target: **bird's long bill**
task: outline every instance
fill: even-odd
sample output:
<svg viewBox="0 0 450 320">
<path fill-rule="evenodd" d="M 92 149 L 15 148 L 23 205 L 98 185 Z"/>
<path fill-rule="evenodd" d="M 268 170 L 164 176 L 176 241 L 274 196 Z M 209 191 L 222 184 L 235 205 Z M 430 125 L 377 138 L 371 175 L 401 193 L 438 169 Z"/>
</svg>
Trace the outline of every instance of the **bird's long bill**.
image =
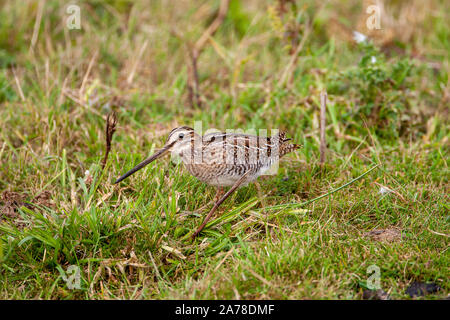
<svg viewBox="0 0 450 320">
<path fill-rule="evenodd" d="M 162 156 L 167 152 L 168 152 L 171 146 L 171 145 L 164 147 L 160 150 L 145 160 L 143 161 L 135 167 L 120 177 L 114 182 L 115 185 L 144 167 L 158 158 Z"/>
</svg>

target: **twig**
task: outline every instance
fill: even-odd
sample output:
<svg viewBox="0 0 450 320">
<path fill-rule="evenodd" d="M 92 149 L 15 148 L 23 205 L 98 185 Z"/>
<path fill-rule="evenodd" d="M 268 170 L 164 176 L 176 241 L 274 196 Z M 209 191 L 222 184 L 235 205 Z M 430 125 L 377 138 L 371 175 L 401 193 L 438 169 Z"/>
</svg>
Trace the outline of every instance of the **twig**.
<svg viewBox="0 0 450 320">
<path fill-rule="evenodd" d="M 102 161 L 102 170 L 103 170 L 106 164 L 111 147 L 111 143 L 114 132 L 116 131 L 117 119 L 116 113 L 113 111 L 108 114 L 106 121 L 106 138 L 105 136 L 106 142 L 106 148 L 104 157 Z"/>
<path fill-rule="evenodd" d="M 230 255 L 234 250 L 233 246 L 225 255 L 225 256 L 219 263 L 215 268 L 214 271 L 214 273 L 217 272 L 220 267 Z"/>
<path fill-rule="evenodd" d="M 148 40 L 147 39 L 141 47 L 138 54 L 137 58 L 134 63 L 130 73 L 128 77 L 127 78 L 127 83 L 130 84 L 132 83 L 136 70 L 138 65 L 141 61 L 142 56 L 148 44 Z"/>
<path fill-rule="evenodd" d="M 291 79 L 298 61 L 298 58 L 300 53 L 303 48 L 306 41 L 309 35 L 310 31 L 310 27 L 307 25 L 306 29 L 302 38 L 300 42 L 292 56 L 288 64 L 283 72 L 281 77 L 280 79 L 280 83 L 283 87 L 287 81 L 289 83 Z"/>
<path fill-rule="evenodd" d="M 40 1 L 38 5 L 35 23 L 34 26 L 32 37 L 30 47 L 30 51 L 33 51 L 35 45 L 38 38 L 40 26 L 42 18 L 44 5 L 45 5 L 45 1 Z"/>
<path fill-rule="evenodd" d="M 450 237 L 450 235 L 438 232 L 432 230 L 428 227 L 427 226 L 428 231 L 429 231 L 434 234 L 447 237 Z"/>
<path fill-rule="evenodd" d="M 221 0 L 219 11 L 217 16 L 215 19 L 211 24 L 205 31 L 195 44 L 194 48 L 194 52 L 198 57 L 198 54 L 200 54 L 204 47 L 207 41 L 217 30 L 224 20 L 228 11 L 229 5 L 230 0 Z"/>
<path fill-rule="evenodd" d="M 188 98 L 191 106 L 198 105 L 196 106 L 200 106 L 199 91 L 198 70 L 197 65 L 198 58 L 203 50 L 208 40 L 218 29 L 223 22 L 225 18 L 228 11 L 229 5 L 230 0 L 221 0 L 219 11 L 217 16 L 208 28 L 204 32 L 201 36 L 196 42 L 193 47 L 188 44 L 188 55 L 190 62 L 188 65 L 188 89 L 189 93 Z"/>
<path fill-rule="evenodd" d="M 148 251 L 149 256 L 155 271 L 156 275 L 158 279 L 158 281 L 162 281 L 165 282 L 165 280 L 161 275 L 156 264 L 151 252 L 152 251 Z"/>
<path fill-rule="evenodd" d="M 187 87 L 188 91 L 188 100 L 191 106 L 192 107 L 200 105 L 199 84 L 198 76 L 197 61 L 197 57 L 189 47 L 187 56 L 190 62 L 188 64 L 188 77 L 187 81 L 188 83 Z"/>
<path fill-rule="evenodd" d="M 97 57 L 98 53 L 98 51 L 95 51 L 90 61 L 82 82 L 81 86 L 79 90 L 79 96 L 81 97 L 84 93 L 84 89 L 89 76 L 93 65 Z M 83 100 L 84 102 L 84 99 Z"/>
<path fill-rule="evenodd" d="M 23 103 L 25 101 L 25 97 L 23 92 L 22 89 L 20 82 L 16 74 L 14 67 L 12 67 L 12 70 L 15 80 L 19 93 L 20 96 Z"/>
<path fill-rule="evenodd" d="M 326 132 L 326 108 L 327 94 L 325 90 L 321 92 L 320 97 L 321 102 L 320 115 L 320 163 L 322 166 L 325 162 L 326 142 L 325 130 Z"/>
</svg>

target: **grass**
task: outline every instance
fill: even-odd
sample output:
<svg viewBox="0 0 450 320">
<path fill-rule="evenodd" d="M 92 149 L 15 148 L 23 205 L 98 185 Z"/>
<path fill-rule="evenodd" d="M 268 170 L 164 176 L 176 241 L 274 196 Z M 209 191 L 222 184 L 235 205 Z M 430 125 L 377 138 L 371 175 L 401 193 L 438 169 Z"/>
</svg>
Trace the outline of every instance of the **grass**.
<svg viewBox="0 0 450 320">
<path fill-rule="evenodd" d="M 285 14 L 279 14 L 279 2 L 232 1 L 225 21 L 203 51 L 198 60 L 201 107 L 189 106 L 187 90 L 186 43 L 195 41 L 214 17 L 220 2 L 136 2 L 121 0 L 104 2 L 81 1 L 81 31 L 65 28 L 65 7 L 57 1 L 47 1 L 41 8 L 37 1 L 0 3 L 0 290 L 2 299 L 361 299 L 369 280 L 368 266 L 379 266 L 381 286 L 394 299 L 409 299 L 404 290 L 414 281 L 435 282 L 442 290 L 425 297 L 439 300 L 449 294 L 449 150 L 448 13 L 444 1 L 432 1 L 424 13 L 420 1 L 400 2 L 389 10 L 400 16 L 416 11 L 407 33 L 393 22 L 382 20 L 383 31 L 371 32 L 371 42 L 357 45 L 351 40 L 351 30 L 370 33 L 358 24 L 366 18 L 365 10 L 357 1 L 287 5 Z M 176 125 L 192 125 L 200 120 L 204 129 L 283 129 L 304 148 L 283 158 L 276 175 L 259 179 L 262 198 L 254 184 L 240 189 L 222 204 L 217 215 L 193 243 L 188 237 L 207 213 L 195 210 L 212 200 L 215 190 L 196 180 L 167 158 L 149 165 L 117 186 L 111 182 L 162 145 L 167 134 Z M 319 165 L 319 94 L 324 89 L 328 90 L 327 121 L 327 159 L 324 166 Z M 100 170 L 105 146 L 105 118 L 112 109 L 118 114 L 118 124 L 105 170 Z M 71 265 L 80 267 L 80 289 L 71 289 L 67 280 Z M 396 231 L 393 240 L 370 236 L 374 230 Z M 301 42 L 298 58 L 292 57 Z M 329 193 L 351 181 L 345 188 Z"/>
</svg>

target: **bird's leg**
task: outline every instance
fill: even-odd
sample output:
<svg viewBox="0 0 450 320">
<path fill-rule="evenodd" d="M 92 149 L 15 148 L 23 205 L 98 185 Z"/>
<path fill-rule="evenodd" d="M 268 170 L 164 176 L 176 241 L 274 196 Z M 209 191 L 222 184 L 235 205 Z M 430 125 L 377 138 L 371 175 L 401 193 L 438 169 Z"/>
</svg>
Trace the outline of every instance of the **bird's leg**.
<svg viewBox="0 0 450 320">
<path fill-rule="evenodd" d="M 216 194 L 214 198 L 214 203 L 217 203 L 218 201 L 222 196 L 224 194 L 223 187 L 218 186 Z"/>
<path fill-rule="evenodd" d="M 203 229 L 213 214 L 217 209 L 220 205 L 223 202 L 239 187 L 250 172 L 251 171 L 247 171 L 224 195 L 217 201 L 213 207 L 204 220 L 200 227 L 196 230 L 192 236 L 192 238 L 195 238 Z"/>
<path fill-rule="evenodd" d="M 223 194 L 223 187 L 219 187 L 218 186 L 217 191 L 214 197 L 214 200 L 210 201 L 205 205 L 204 205 L 199 208 L 195 209 L 195 212 L 200 212 L 204 210 L 205 208 L 209 207 L 211 203 L 215 204 L 220 198 Z"/>
</svg>

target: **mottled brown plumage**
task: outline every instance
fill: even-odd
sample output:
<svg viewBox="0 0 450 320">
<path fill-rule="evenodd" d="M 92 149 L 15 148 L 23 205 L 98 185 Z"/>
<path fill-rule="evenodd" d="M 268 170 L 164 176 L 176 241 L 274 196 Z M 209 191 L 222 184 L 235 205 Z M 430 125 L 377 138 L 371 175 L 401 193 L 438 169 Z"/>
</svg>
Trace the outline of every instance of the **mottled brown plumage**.
<svg viewBox="0 0 450 320">
<path fill-rule="evenodd" d="M 118 179 L 115 183 L 119 182 L 170 151 L 181 159 L 189 173 L 201 181 L 218 188 L 215 204 L 199 229 L 194 233 L 194 237 L 202 230 L 206 223 L 217 208 L 234 190 L 255 180 L 269 170 L 282 156 L 299 148 L 301 146 L 289 142 L 284 132 L 278 132 L 270 137 L 233 133 L 216 132 L 200 136 L 190 127 L 183 126 L 174 129 L 169 133 L 168 138 L 163 148 L 152 156 L 141 163 Z M 230 190 L 219 200 L 219 196 L 222 192 L 222 187 L 231 186 Z"/>
</svg>

